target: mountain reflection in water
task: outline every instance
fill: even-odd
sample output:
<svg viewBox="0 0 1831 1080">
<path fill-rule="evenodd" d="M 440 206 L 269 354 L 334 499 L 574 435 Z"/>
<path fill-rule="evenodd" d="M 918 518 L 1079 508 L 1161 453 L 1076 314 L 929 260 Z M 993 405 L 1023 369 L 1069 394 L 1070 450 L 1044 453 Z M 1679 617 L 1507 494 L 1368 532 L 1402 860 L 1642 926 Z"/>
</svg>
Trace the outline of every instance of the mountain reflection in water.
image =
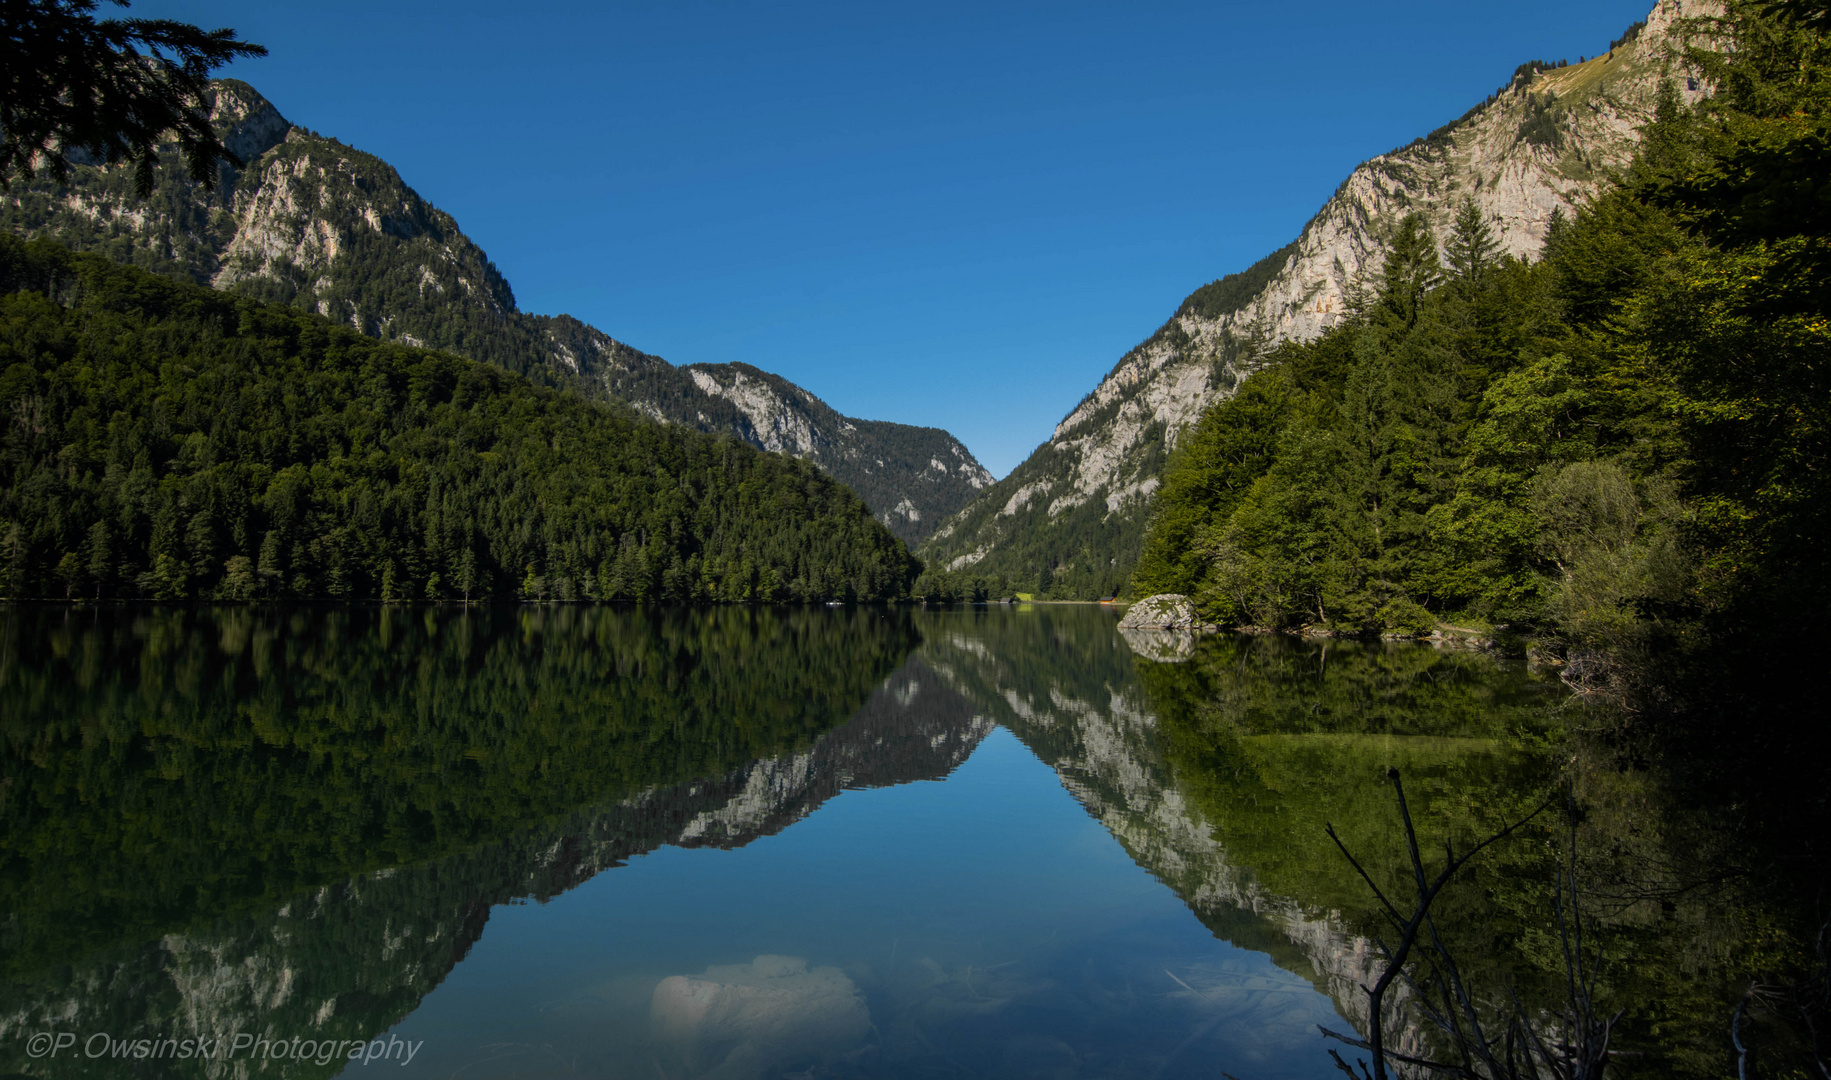
<svg viewBox="0 0 1831 1080">
<path fill-rule="evenodd" d="M 257 1031 L 282 1039 L 358 1041 L 392 1033 L 425 1045 L 403 1076 L 1175 1076 L 1331 1076 L 1315 1026 L 1365 1022 L 1360 985 L 1376 967 L 1368 906 L 1321 831 L 1332 820 L 1373 864 L 1397 867 L 1383 769 L 1404 768 L 1427 837 L 1466 839 L 1517 809 L 1553 780 L 1543 735 L 1561 696 L 1519 666 L 1412 646 L 1323 647 L 1268 639 L 1206 638 L 1138 655 L 1097 608 L 962 611 L 531 608 L 0 609 L 0 912 L 0 1070 L 48 1077 L 121 1075 L 119 1061 L 27 1057 L 24 1038 L 42 1029 L 143 1039 Z M 1526 859 L 1492 864 L 1445 904 L 1471 951 L 1500 958 L 1532 929 L 1508 903 L 1540 867 Z M 327 1077 L 344 1061 L 138 1061 L 136 1075 Z M 1534 965 L 1484 958 L 1479 974 L 1533 990 Z"/>
</svg>

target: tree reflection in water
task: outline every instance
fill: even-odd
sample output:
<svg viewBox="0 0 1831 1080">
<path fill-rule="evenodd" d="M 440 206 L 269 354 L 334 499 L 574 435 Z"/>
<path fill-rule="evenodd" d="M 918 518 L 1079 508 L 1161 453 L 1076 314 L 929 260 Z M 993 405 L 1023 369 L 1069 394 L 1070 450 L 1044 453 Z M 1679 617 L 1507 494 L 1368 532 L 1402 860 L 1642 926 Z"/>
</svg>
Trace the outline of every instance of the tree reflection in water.
<svg viewBox="0 0 1831 1080">
<path fill-rule="evenodd" d="M 1262 954 L 1324 993 L 1362 1030 L 1378 912 L 1323 830 L 1332 821 L 1383 887 L 1403 882 L 1407 864 L 1384 774 L 1400 767 L 1425 846 L 1467 845 L 1565 783 L 1575 792 L 1580 871 L 1599 934 L 1603 1007 L 1627 1006 L 1611 1075 L 1721 1076 L 1729 1062 L 1728 1019 L 1757 977 L 1778 1003 L 1789 963 L 1810 953 L 1810 897 L 1797 880 L 1763 877 L 1760 849 L 1729 815 L 1638 753 L 1622 718 L 1577 703 L 1517 662 L 1423 647 L 1210 635 L 1138 656 L 1100 609 L 687 611 L 554 607 L 487 609 L 329 608 L 0 609 L 0 1071 L 109 1076 L 79 1063 L 27 1063 L 18 1034 L 53 1017 L 81 1016 L 86 1029 L 160 1033 L 189 1026 L 369 1038 L 411 1014 L 479 939 L 494 904 L 551 897 L 659 845 L 736 847 L 789 826 L 842 789 L 946 777 L 1000 723 L 1045 764 L 1137 863 L 1171 888 L 1216 937 Z M 871 1035 L 809 1075 L 1060 1072 L 1150 1075 L 1206 1066 L 1218 1032 L 1240 1041 L 1300 1014 L 1287 986 L 1226 962 L 1180 963 L 1115 944 L 1097 973 L 1046 950 L 899 957 L 843 973 L 870 1008 Z M 1533 1009 L 1561 1001 L 1562 959 L 1550 913 L 1561 841 L 1550 823 L 1476 861 L 1438 901 L 1441 925 L 1470 983 L 1496 1003 L 1515 991 Z M 654 976 L 541 1005 L 601 1041 L 610 999 L 648 1030 Z M 1804 1052 L 1776 1009 L 1747 1008 L 1744 1031 L 1776 1063 Z M 507 1052 L 501 1067 L 563 1075 L 590 1062 L 578 1046 Z M 1430 1036 L 1414 1024 L 1392 1031 L 1397 1046 L 1423 1047 Z M 217 1075 L 202 1064 L 162 1063 L 170 1075 Z M 307 1063 L 286 1076 L 335 1073 Z"/>
</svg>

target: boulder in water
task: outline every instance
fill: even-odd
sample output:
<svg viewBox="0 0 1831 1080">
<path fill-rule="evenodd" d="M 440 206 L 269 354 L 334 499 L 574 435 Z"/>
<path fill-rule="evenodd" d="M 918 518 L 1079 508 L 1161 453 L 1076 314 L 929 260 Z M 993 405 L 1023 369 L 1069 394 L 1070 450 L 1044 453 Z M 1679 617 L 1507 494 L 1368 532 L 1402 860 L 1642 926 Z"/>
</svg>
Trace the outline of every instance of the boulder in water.
<svg viewBox="0 0 1831 1080">
<path fill-rule="evenodd" d="M 1199 624 L 1194 606 L 1187 596 L 1179 594 L 1157 594 L 1134 603 L 1118 625 L 1124 629 L 1179 630 L 1194 630 Z"/>
</svg>

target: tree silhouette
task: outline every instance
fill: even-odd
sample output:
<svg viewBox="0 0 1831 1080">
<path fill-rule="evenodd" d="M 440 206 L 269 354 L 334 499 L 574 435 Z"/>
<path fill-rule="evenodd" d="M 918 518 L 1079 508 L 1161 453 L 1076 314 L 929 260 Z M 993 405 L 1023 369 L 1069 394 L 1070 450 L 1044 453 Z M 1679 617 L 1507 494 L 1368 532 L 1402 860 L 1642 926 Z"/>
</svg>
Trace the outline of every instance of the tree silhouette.
<svg viewBox="0 0 1831 1080">
<path fill-rule="evenodd" d="M 0 184 L 44 170 L 60 183 L 68 180 L 69 153 L 77 149 L 109 162 L 134 160 L 136 190 L 143 197 L 151 193 L 159 141 L 174 135 L 194 181 L 213 188 L 221 162 L 241 163 L 220 141 L 203 106 L 210 71 L 236 58 L 267 55 L 264 47 L 238 40 L 233 29 L 208 30 L 167 19 L 96 20 L 97 0 L 0 0 Z M 128 0 L 110 0 L 123 8 Z"/>
</svg>

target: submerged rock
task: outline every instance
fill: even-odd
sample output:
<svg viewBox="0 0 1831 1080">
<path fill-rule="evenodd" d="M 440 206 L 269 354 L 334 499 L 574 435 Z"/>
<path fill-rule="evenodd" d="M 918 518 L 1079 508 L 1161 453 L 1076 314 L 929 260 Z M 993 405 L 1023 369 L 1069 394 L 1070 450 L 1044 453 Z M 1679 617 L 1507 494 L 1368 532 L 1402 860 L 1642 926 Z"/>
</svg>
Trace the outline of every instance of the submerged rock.
<svg viewBox="0 0 1831 1080">
<path fill-rule="evenodd" d="M 651 1002 L 651 1019 L 656 1037 L 680 1050 L 692 1075 L 711 1077 L 754 1077 L 781 1065 L 851 1049 L 864 1040 L 872 1027 L 866 1003 L 851 979 L 835 967 L 808 968 L 806 959 L 762 954 L 749 964 L 709 967 L 702 976 L 669 976 L 656 985 Z"/>
<path fill-rule="evenodd" d="M 1119 624 L 1122 629 L 1192 630 L 1200 624 L 1195 609 L 1188 597 L 1180 594 L 1158 594 L 1139 601 L 1130 608 Z"/>
</svg>

